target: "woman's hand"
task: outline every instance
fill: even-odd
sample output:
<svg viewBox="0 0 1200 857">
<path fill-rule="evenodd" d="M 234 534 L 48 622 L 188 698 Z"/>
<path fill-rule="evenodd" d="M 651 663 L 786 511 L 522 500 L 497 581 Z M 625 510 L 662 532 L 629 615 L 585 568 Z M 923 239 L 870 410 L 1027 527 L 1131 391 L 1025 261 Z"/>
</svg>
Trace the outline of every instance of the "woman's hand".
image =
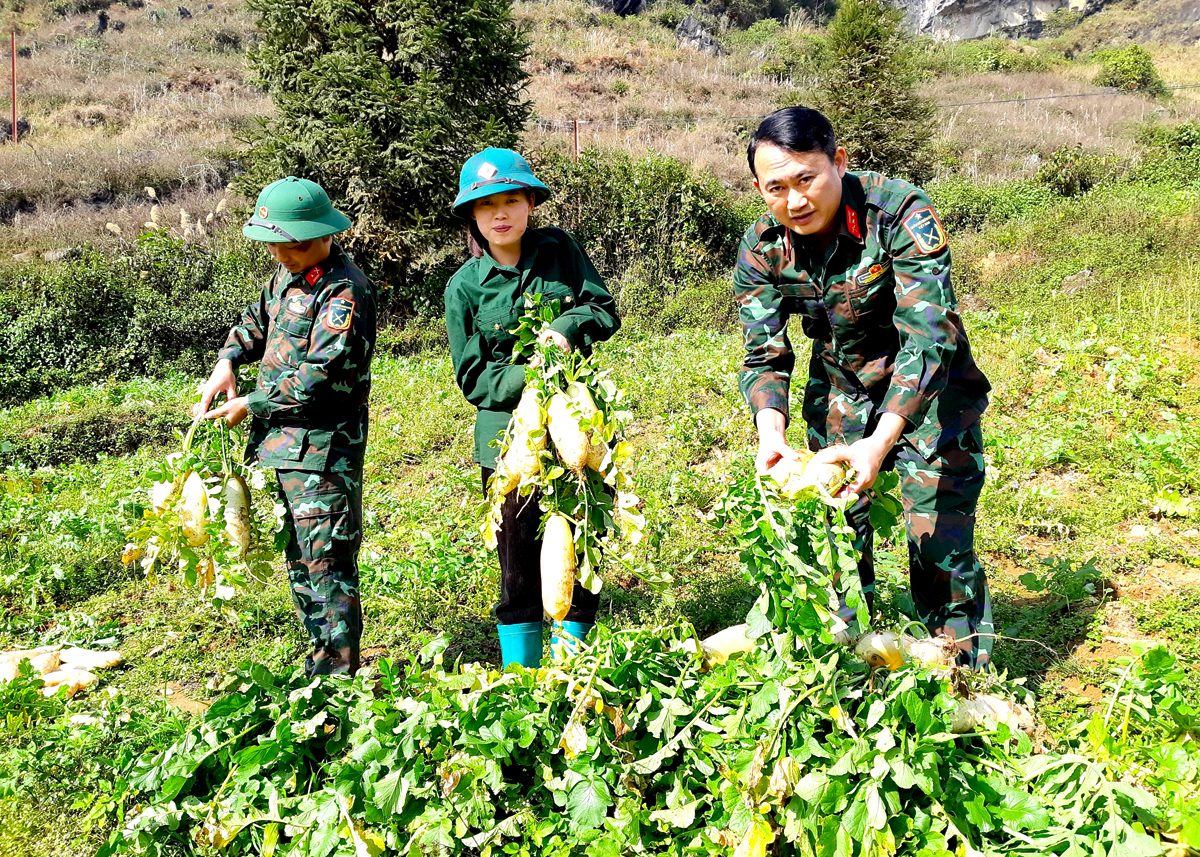
<svg viewBox="0 0 1200 857">
<path fill-rule="evenodd" d="M 228 426 L 232 428 L 241 423 L 248 414 L 248 396 L 232 398 L 220 407 L 209 411 L 204 414 L 204 419 L 209 420 L 223 418 Z"/>
<path fill-rule="evenodd" d="M 548 327 L 538 335 L 537 340 L 541 345 L 552 345 L 567 353 L 571 352 L 573 349 L 567 338 L 561 333 Z M 540 366 L 542 362 L 541 356 L 535 354 L 529 364 L 535 368 Z"/>
</svg>

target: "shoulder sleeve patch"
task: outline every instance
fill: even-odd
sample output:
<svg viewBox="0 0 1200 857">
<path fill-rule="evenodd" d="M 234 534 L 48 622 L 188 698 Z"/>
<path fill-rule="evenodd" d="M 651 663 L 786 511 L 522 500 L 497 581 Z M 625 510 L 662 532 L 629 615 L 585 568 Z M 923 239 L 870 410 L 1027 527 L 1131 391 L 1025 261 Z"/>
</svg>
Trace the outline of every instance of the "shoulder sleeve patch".
<svg viewBox="0 0 1200 857">
<path fill-rule="evenodd" d="M 922 253 L 929 254 L 935 253 L 945 247 L 948 242 L 946 232 L 935 212 L 931 207 L 925 207 L 912 212 L 903 220 L 902 225 L 914 241 L 917 247 Z"/>
<path fill-rule="evenodd" d="M 350 328 L 354 317 L 355 302 L 346 298 L 336 297 L 330 301 L 323 318 L 323 323 L 326 328 L 333 331 L 344 331 Z"/>
</svg>

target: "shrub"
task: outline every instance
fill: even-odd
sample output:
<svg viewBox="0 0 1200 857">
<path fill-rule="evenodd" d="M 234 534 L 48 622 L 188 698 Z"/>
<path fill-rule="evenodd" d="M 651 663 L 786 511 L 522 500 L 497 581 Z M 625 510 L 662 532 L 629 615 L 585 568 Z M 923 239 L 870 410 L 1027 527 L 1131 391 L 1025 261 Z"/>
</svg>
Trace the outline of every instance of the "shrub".
<svg viewBox="0 0 1200 857">
<path fill-rule="evenodd" d="M 1137 140 L 1148 148 L 1143 159 L 1134 172 L 1134 178 L 1146 181 L 1181 185 L 1200 182 L 1200 123 L 1190 122 L 1171 127 L 1158 125 L 1151 126 L 1139 133 Z"/>
<path fill-rule="evenodd" d="M 1040 165 L 1036 178 L 1038 182 L 1047 186 L 1062 197 L 1074 197 L 1113 177 L 1116 166 L 1112 158 L 1084 151 L 1081 144 L 1075 146 L 1066 146 L 1055 151 Z"/>
<path fill-rule="evenodd" d="M 1053 204 L 1056 195 L 1048 186 L 1034 182 L 1022 181 L 993 184 L 980 183 L 961 178 L 950 178 L 931 183 L 928 190 L 943 222 L 950 231 L 957 232 L 980 228 L 986 224 L 998 224 L 1026 215 Z"/>
<path fill-rule="evenodd" d="M 932 103 L 915 92 L 919 74 L 913 40 L 902 27 L 903 14 L 886 0 L 844 0 L 828 27 L 826 50 L 822 52 L 819 82 L 815 94 L 818 107 L 828 116 L 841 142 L 849 152 L 852 167 L 902 176 L 920 184 L 933 175 L 930 147 L 935 113 Z"/>
<path fill-rule="evenodd" d="M 161 374 L 175 369 L 204 372 L 243 307 L 251 300 L 271 267 L 265 254 L 252 256 L 242 241 L 226 247 L 219 240 L 210 246 L 187 243 L 158 232 L 146 232 L 123 255 L 109 256 L 89 248 L 79 258 L 58 265 L 16 269 L 0 275 L 0 401 L 21 400 L 52 390 L 113 377 Z"/>
<path fill-rule="evenodd" d="M 1096 58 L 1101 61 L 1101 69 L 1093 81 L 1095 85 L 1140 92 L 1153 96 L 1163 96 L 1168 92 L 1154 65 L 1152 57 L 1145 49 L 1135 43 L 1123 48 L 1097 52 Z"/>
<path fill-rule="evenodd" d="M 252 198 L 264 184 L 291 173 L 318 181 L 356 223 L 346 235 L 348 246 L 380 287 L 402 303 L 424 284 L 414 269 L 419 255 L 458 236 L 449 211 L 462 162 L 486 146 L 513 146 L 531 109 L 521 96 L 528 75 L 521 69 L 530 43 L 513 17 L 510 0 L 353 0 L 332 4 L 293 0 L 249 0 L 263 38 L 251 52 L 252 67 L 274 101 L 275 111 L 251 140 L 248 170 L 237 185 Z"/>
<path fill-rule="evenodd" d="M 736 210 L 727 191 L 713 177 L 693 170 L 687 163 L 657 153 L 636 160 L 626 153 L 586 150 L 578 163 L 557 155 L 542 156 L 535 167 L 539 175 L 555 192 L 549 202 L 539 208 L 539 222 L 564 228 L 582 242 L 600 273 L 615 284 L 628 274 L 641 281 L 658 296 L 659 306 L 685 287 L 730 267 L 745 223 Z"/>
</svg>

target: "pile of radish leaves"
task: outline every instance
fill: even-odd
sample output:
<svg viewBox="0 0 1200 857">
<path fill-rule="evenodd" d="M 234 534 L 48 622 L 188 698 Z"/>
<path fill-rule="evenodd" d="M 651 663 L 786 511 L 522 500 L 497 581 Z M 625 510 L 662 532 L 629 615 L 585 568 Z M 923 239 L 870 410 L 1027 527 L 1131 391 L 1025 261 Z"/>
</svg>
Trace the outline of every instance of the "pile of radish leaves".
<svg viewBox="0 0 1200 857">
<path fill-rule="evenodd" d="M 1170 653 L 1156 649 L 1133 661 L 1117 680 L 1108 710 L 1057 741 L 999 728 L 951 735 L 947 717 L 967 684 L 1012 696 L 1021 689 L 1003 677 L 940 673 L 912 662 L 893 672 L 872 671 L 834 640 L 830 601 L 833 571 L 852 569 L 855 555 L 838 507 L 812 493 L 785 502 L 751 475 L 733 482 L 715 512 L 716 522 L 735 535 L 749 576 L 765 593 L 749 618 L 759 646 L 716 667 L 707 663 L 690 624 L 613 631 L 601 625 L 577 657 L 536 670 L 514 667 L 503 674 L 477 664 L 446 666 L 433 649 L 403 668 L 381 661 L 378 674 L 349 680 L 281 678 L 256 665 L 229 676 L 232 689 L 170 749 L 141 763 L 128 779 L 143 803 L 100 855 L 201 853 L 297 855 L 589 855 L 795 855 L 959 857 L 988 854 L 1150 857 L 1173 847 L 1197 846 L 1198 714 L 1179 694 L 1179 672 Z M 881 502 L 880 526 L 896 506 Z M 855 575 L 843 573 L 849 601 Z"/>
</svg>

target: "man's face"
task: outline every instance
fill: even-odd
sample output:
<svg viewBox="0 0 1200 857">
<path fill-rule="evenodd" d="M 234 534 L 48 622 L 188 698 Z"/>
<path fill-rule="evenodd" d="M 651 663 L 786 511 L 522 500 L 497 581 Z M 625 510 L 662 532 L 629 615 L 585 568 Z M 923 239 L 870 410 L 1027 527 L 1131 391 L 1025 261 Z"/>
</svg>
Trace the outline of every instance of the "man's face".
<svg viewBox="0 0 1200 857">
<path fill-rule="evenodd" d="M 474 201 L 472 215 L 481 234 L 494 251 L 498 248 L 515 249 L 519 253 L 521 239 L 527 230 L 533 206 L 529 193 L 521 188 L 493 194 Z"/>
<path fill-rule="evenodd" d="M 836 232 L 842 195 L 841 180 L 846 171 L 847 159 L 845 150 L 839 146 L 832 160 L 824 152 L 816 151 L 799 153 L 786 150 L 769 143 L 763 143 L 756 149 L 754 159 L 756 175 L 754 183 L 775 218 L 798 234 L 808 236 L 831 236 Z"/>
<path fill-rule="evenodd" d="M 332 242 L 332 236 L 325 237 L 302 242 L 290 243 L 268 243 L 267 247 L 274 259 L 292 274 L 304 272 L 323 261 L 329 256 Z"/>
</svg>

